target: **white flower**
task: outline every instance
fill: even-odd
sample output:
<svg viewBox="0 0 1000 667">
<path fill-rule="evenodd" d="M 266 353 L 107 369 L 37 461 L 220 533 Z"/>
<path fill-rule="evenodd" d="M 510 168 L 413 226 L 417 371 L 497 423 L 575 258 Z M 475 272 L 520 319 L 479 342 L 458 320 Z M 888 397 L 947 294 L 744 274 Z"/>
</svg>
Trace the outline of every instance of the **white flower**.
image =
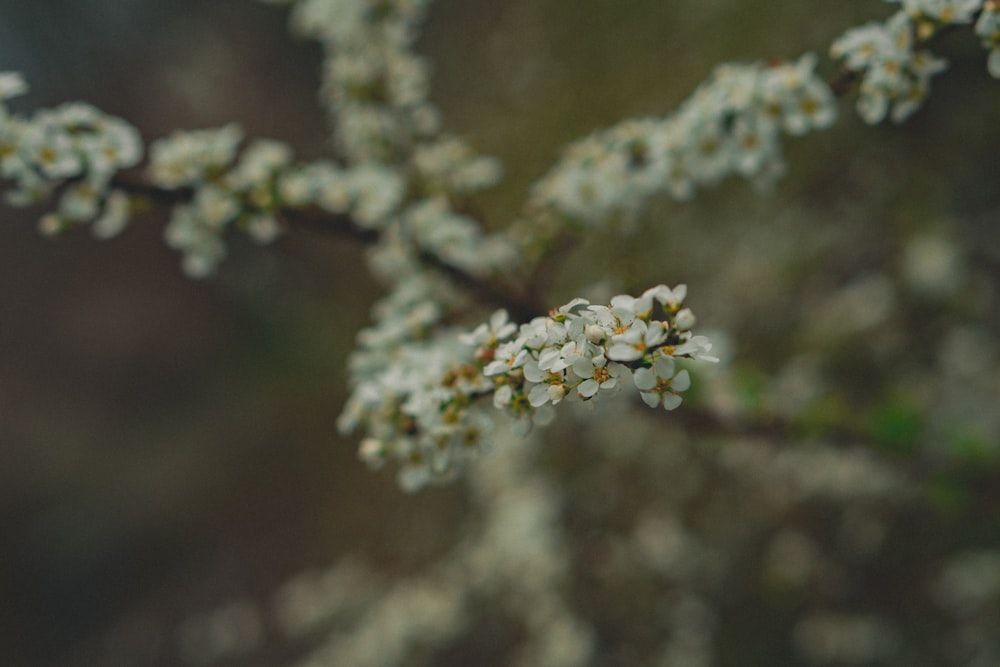
<svg viewBox="0 0 1000 667">
<path fill-rule="evenodd" d="M 83 163 L 74 149 L 68 135 L 59 128 L 47 129 L 38 125 L 32 125 L 23 136 L 23 149 L 29 157 L 47 177 L 55 179 L 76 176 L 83 170 Z"/>
<path fill-rule="evenodd" d="M 782 81 L 782 90 L 779 103 L 783 113 L 783 126 L 786 132 L 793 135 L 802 135 L 813 129 L 829 127 L 836 118 L 836 106 L 833 94 L 828 84 L 813 73 L 817 60 L 814 54 L 810 53 L 803 56 L 794 65 L 786 66 L 776 78 Z"/>
<path fill-rule="evenodd" d="M 687 286 L 684 284 L 680 284 L 671 289 L 665 285 L 661 284 L 645 290 L 643 296 L 653 298 L 665 308 L 674 309 L 678 308 L 685 298 L 687 293 Z"/>
<path fill-rule="evenodd" d="M 462 334 L 459 339 L 465 344 L 471 346 L 492 346 L 510 337 L 517 329 L 516 325 L 509 321 L 509 316 L 506 310 L 500 309 L 492 314 L 488 322 L 479 324 L 472 332 Z"/>
<path fill-rule="evenodd" d="M 12 72 L 2 72 L 0 75 L 0 102 L 24 94 L 28 89 L 27 85 L 20 73 Z"/>
<path fill-rule="evenodd" d="M 614 335 L 611 340 L 612 344 L 607 351 L 608 358 L 618 361 L 635 361 L 641 359 L 649 350 L 654 349 L 665 341 L 667 336 L 667 326 L 662 322 L 654 320 L 648 324 L 641 320 L 635 320 L 628 330 L 621 334 Z"/>
<path fill-rule="evenodd" d="M 393 170 L 377 164 L 368 164 L 348 171 L 349 187 L 353 202 L 351 209 L 352 216 L 359 225 L 371 228 L 384 226 L 388 218 L 402 202 L 405 194 L 405 184 L 402 178 Z"/>
<path fill-rule="evenodd" d="M 501 374 L 506 373 L 523 366 L 528 358 L 528 353 L 519 340 L 515 340 L 501 344 L 497 349 L 494 360 L 487 364 L 484 368 L 483 373 L 488 377 Z"/>
<path fill-rule="evenodd" d="M 843 60 L 848 69 L 863 73 L 857 104 L 857 112 L 869 124 L 879 123 L 889 114 L 894 123 L 903 121 L 919 108 L 927 94 L 931 77 L 945 69 L 947 63 L 926 51 L 914 52 L 914 23 L 907 11 L 899 11 L 883 24 L 873 23 L 849 30 L 831 46 L 831 56 Z"/>
<path fill-rule="evenodd" d="M 642 400 L 651 407 L 657 407 L 661 405 L 667 410 L 673 410 L 681 404 L 682 400 L 678 393 L 687 390 L 690 386 L 690 378 L 688 373 L 685 369 L 674 375 L 674 363 L 672 357 L 660 356 L 654 363 L 652 368 L 641 368 L 636 370 L 633 376 L 634 383 L 640 391 Z"/>
<path fill-rule="evenodd" d="M 192 131 L 176 131 L 169 136 L 158 140 L 150 146 L 150 175 L 155 183 L 165 188 L 172 189 L 193 184 L 203 179 L 209 171 L 227 166 L 232 162 L 243 136 L 241 128 L 233 123 L 220 128 Z"/>
<path fill-rule="evenodd" d="M 116 119 L 105 118 L 98 131 L 80 136 L 77 142 L 78 147 L 84 155 L 90 169 L 94 172 L 108 175 L 119 169 L 135 166 L 142 159 L 143 149 L 141 137 L 134 127 Z"/>
<path fill-rule="evenodd" d="M 359 446 L 358 455 L 360 459 L 374 469 L 380 468 L 385 463 L 387 456 L 387 448 L 384 443 L 377 439 L 372 437 L 367 437 L 362 440 Z"/>
<path fill-rule="evenodd" d="M 623 370 L 621 365 L 613 362 L 609 363 L 607 358 L 601 355 L 592 358 L 582 357 L 576 360 L 572 366 L 574 373 L 584 380 L 577 387 L 577 393 L 584 399 L 588 399 L 594 396 L 600 390 L 612 390 L 618 388 L 618 379 Z"/>
<path fill-rule="evenodd" d="M 281 228 L 274 216 L 269 214 L 256 214 L 249 217 L 246 221 L 246 231 L 253 241 L 259 244 L 263 245 L 273 242 L 281 233 Z"/>
<path fill-rule="evenodd" d="M 206 186 L 198 189 L 193 204 L 193 210 L 206 225 L 214 229 L 221 229 L 224 225 L 237 217 L 240 212 L 240 204 L 238 199 L 229 191 L 220 187 L 212 186 Z"/>
<path fill-rule="evenodd" d="M 292 148 L 283 142 L 269 139 L 257 139 L 244 150 L 236 167 L 227 176 L 227 180 L 230 186 L 237 189 L 248 189 L 262 184 L 283 168 L 290 164 L 292 159 Z"/>
<path fill-rule="evenodd" d="M 548 347 L 540 351 L 537 365 L 542 370 L 555 373 L 563 370 L 573 365 L 577 359 L 581 357 L 581 352 L 576 343 L 571 340 L 559 347 Z"/>
<path fill-rule="evenodd" d="M 982 0 L 903 0 L 903 6 L 906 12 L 915 18 L 927 18 L 939 21 L 944 24 L 963 24 L 970 23 L 975 13 L 983 3 Z"/>
</svg>

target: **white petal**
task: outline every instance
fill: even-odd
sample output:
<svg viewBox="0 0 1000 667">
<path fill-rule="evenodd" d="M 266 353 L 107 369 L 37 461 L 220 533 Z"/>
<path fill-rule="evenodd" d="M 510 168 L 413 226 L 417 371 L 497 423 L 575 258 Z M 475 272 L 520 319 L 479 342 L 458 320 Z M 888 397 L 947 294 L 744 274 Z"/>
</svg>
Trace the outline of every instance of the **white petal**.
<svg viewBox="0 0 1000 667">
<path fill-rule="evenodd" d="M 545 379 L 546 375 L 539 366 L 538 362 L 533 359 L 529 359 L 523 366 L 524 378 L 531 382 L 541 382 Z"/>
<path fill-rule="evenodd" d="M 610 304 L 613 310 L 616 310 L 620 309 L 634 313 L 634 307 L 636 300 L 633 296 L 623 294 L 615 296 L 611 299 Z"/>
<path fill-rule="evenodd" d="M 991 49 L 988 59 L 988 71 L 991 76 L 1000 80 L 1000 48 Z"/>
<path fill-rule="evenodd" d="M 649 390 L 656 386 L 656 376 L 650 368 L 640 368 L 635 371 L 633 375 L 633 379 L 636 387 L 641 390 Z"/>
<path fill-rule="evenodd" d="M 671 386 L 672 390 L 678 392 L 685 391 L 689 388 L 691 383 L 689 374 L 687 370 L 682 370 L 672 379 Z"/>
<path fill-rule="evenodd" d="M 671 297 L 671 291 L 664 283 L 645 290 L 642 295 L 643 298 L 653 298 L 661 304 L 665 304 Z"/>
<path fill-rule="evenodd" d="M 607 350 L 607 358 L 619 361 L 633 361 L 642 358 L 642 352 L 631 345 L 621 343 L 617 343 Z"/>
<path fill-rule="evenodd" d="M 590 358 L 582 357 L 572 363 L 572 371 L 582 378 L 587 378 L 592 376 L 594 371 L 594 363 Z"/>
<path fill-rule="evenodd" d="M 674 376 L 675 365 L 673 359 L 670 357 L 661 357 L 656 360 L 653 369 L 657 378 L 663 379 L 668 379 Z"/>
<path fill-rule="evenodd" d="M 675 409 L 682 404 L 682 398 L 676 394 L 666 393 L 663 397 L 663 406 L 665 410 L 671 410 Z"/>
<path fill-rule="evenodd" d="M 548 385 L 543 384 L 539 384 L 532 387 L 528 395 L 529 401 L 532 407 L 539 407 L 547 403 L 550 399 L 548 389 Z"/>
</svg>

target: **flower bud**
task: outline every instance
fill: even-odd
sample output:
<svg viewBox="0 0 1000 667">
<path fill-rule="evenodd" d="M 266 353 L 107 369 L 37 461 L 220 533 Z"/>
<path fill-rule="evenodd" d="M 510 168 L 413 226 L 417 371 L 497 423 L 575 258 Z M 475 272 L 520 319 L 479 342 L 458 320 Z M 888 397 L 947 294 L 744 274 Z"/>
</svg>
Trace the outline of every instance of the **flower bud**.
<svg viewBox="0 0 1000 667">
<path fill-rule="evenodd" d="M 695 325 L 695 317 L 692 311 L 688 308 L 683 308 L 675 314 L 674 324 L 677 329 L 681 331 L 688 331 Z"/>
<path fill-rule="evenodd" d="M 603 344 L 607 339 L 607 333 L 604 328 L 597 324 L 589 324 L 584 327 L 584 334 L 588 341 L 596 345 Z"/>
</svg>

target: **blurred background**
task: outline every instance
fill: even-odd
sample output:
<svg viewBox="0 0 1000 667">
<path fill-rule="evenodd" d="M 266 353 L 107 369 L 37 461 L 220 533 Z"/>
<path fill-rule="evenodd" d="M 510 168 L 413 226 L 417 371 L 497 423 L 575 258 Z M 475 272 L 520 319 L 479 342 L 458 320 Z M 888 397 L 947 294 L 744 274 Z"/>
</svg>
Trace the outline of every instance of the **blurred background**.
<svg viewBox="0 0 1000 667">
<path fill-rule="evenodd" d="M 709 543 L 726 507 L 741 507 L 770 481 L 746 482 L 738 468 L 714 469 L 713 456 L 749 439 L 776 450 L 814 441 L 863 452 L 861 459 L 906 479 L 906 502 L 875 500 L 859 509 L 846 491 L 745 520 L 760 528 L 732 548 L 733 566 L 704 595 L 718 601 L 719 648 L 710 664 L 1000 664 L 996 646 L 962 639 L 963 625 L 933 605 L 927 582 L 957 553 L 995 554 L 1000 547 L 1000 385 L 997 331 L 1000 324 L 1000 86 L 985 73 L 985 53 L 967 31 L 955 31 L 934 46 L 953 66 L 937 79 L 926 107 L 904 126 L 867 127 L 854 118 L 847 98 L 833 130 L 788 143 L 789 173 L 769 195 L 733 181 L 684 205 L 657 201 L 635 230 L 594 234 L 560 257 L 548 284 L 536 286 L 543 302 L 562 304 L 585 287 L 613 292 L 686 282 L 701 326 L 719 335 L 726 359 L 718 371 L 695 369 L 690 412 L 634 418 L 629 462 L 550 434 L 544 464 L 569 497 L 566 518 L 580 589 L 568 593 L 600 635 L 591 665 L 653 664 L 658 626 L 643 608 L 660 604 L 635 593 L 670 589 L 657 577 L 601 578 L 611 538 L 662 505 L 653 472 L 662 463 L 682 478 L 704 477 L 671 515 Z M 218 276 L 201 283 L 187 279 L 161 237 L 165 214 L 151 212 L 107 244 L 79 232 L 48 241 L 34 227 L 39 212 L 4 208 L 0 228 L 0 601 L 0 653 L 9 665 L 170 665 L 203 661 L 177 640 L 191 618 L 217 608 L 262 602 L 298 573 L 356 555 L 389 582 L 421 572 L 450 550 L 474 509 L 462 485 L 405 496 L 388 473 L 369 473 L 334 426 L 346 394 L 346 359 L 380 289 L 367 275 L 359 243 L 300 231 L 266 251 L 236 241 Z M 443 0 L 435 4 L 418 49 L 433 61 L 434 93 L 447 127 L 506 163 L 507 179 L 480 202 L 495 229 L 514 218 L 527 190 L 570 140 L 629 116 L 663 114 L 676 107 L 719 62 L 792 59 L 812 49 L 832 76 L 824 50 L 844 29 L 888 15 L 884 2 L 744 3 L 735 1 Z M 240 122 L 249 136 L 283 138 L 306 160 L 322 155 L 328 137 L 316 98 L 320 48 L 288 36 L 285 11 L 246 0 L 0 0 L 0 69 L 23 72 L 32 90 L 11 104 L 19 112 L 79 99 L 132 121 L 148 141 L 173 131 Z M 793 620 L 818 600 L 827 606 L 890 619 L 895 649 L 857 657 L 802 648 L 812 636 Z M 509 629 L 488 640 L 473 631 L 461 648 L 412 663 L 507 665 L 519 633 Z M 225 665 L 291 665 L 318 641 L 281 642 L 262 632 L 250 649 L 221 657 Z M 767 566 L 774 553 L 827 555 L 809 562 L 825 573 L 775 585 Z M 1000 625 L 1000 558 L 980 577 L 997 592 L 974 610 L 986 634 Z M 838 541 L 850 527 L 878 535 L 871 560 L 844 554 Z M 927 629 L 940 629 L 959 648 L 924 651 Z M 691 461 L 688 469 L 655 458 L 675 445 Z M 647 629 L 631 626 L 630 603 L 646 616 Z M 581 500 L 591 495 L 613 509 L 603 512 Z M 880 519 L 874 528 L 857 519 L 869 511 Z"/>
</svg>

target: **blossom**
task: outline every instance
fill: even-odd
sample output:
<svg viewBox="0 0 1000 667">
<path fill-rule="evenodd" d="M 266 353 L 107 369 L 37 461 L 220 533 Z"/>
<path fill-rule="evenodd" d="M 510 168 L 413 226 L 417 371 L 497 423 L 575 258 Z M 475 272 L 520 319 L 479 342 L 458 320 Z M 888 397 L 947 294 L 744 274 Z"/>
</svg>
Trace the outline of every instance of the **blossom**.
<svg viewBox="0 0 1000 667">
<path fill-rule="evenodd" d="M 914 19 L 930 20 L 944 24 L 963 24 L 970 23 L 975 13 L 983 3 L 982 0 L 902 0 L 903 9 Z"/>
<path fill-rule="evenodd" d="M 623 366 L 614 362 L 609 362 L 607 357 L 603 355 L 598 355 L 593 357 L 581 357 L 575 361 L 572 367 L 574 373 L 584 380 L 577 387 L 577 392 L 581 398 L 588 399 L 593 397 L 600 391 L 606 391 L 619 389 L 618 379 L 624 370 Z"/>
<path fill-rule="evenodd" d="M 528 357 L 528 352 L 523 346 L 522 342 L 516 340 L 503 343 L 497 348 L 494 360 L 487 364 L 483 370 L 484 374 L 488 377 L 508 372 L 515 369 L 521 368 L 525 363 Z"/>
<path fill-rule="evenodd" d="M 834 42 L 830 50 L 832 57 L 843 60 L 846 69 L 862 73 L 857 108 L 859 114 L 869 125 L 881 122 L 888 114 L 894 122 L 902 122 L 918 109 L 927 95 L 931 77 L 945 69 L 948 64 L 925 50 L 915 51 L 912 18 L 906 11 L 899 11 L 884 23 L 872 22 L 857 28 L 850 29 Z"/>
<path fill-rule="evenodd" d="M 498 342 L 506 339 L 517 330 L 517 326 L 509 320 L 509 315 L 505 309 L 497 309 L 490 317 L 489 321 L 479 324 L 472 332 L 460 335 L 460 340 L 467 345 L 472 345 L 494 347 Z"/>
<path fill-rule="evenodd" d="M 661 405 L 667 410 L 673 410 L 681 404 L 682 400 L 679 394 L 690 387 L 690 379 L 687 369 L 674 374 L 675 366 L 673 359 L 667 356 L 659 356 L 651 367 L 645 367 L 636 370 L 633 376 L 635 386 L 639 389 L 642 400 L 651 407 L 657 407 Z"/>
<path fill-rule="evenodd" d="M 149 173 L 155 183 L 165 188 L 172 189 L 195 184 L 204 180 L 210 172 L 228 166 L 236 155 L 237 148 L 243 137 L 243 130 L 233 123 L 220 128 L 192 131 L 176 131 L 168 137 L 158 140 L 151 145 Z"/>
<path fill-rule="evenodd" d="M 15 72 L 0 72 L 0 103 L 4 100 L 19 96 L 27 92 L 28 88 L 26 82 L 20 74 Z"/>
<path fill-rule="evenodd" d="M 575 142 L 566 149 L 560 162 L 534 187 L 529 209 L 535 216 L 551 210 L 587 226 L 597 226 L 619 216 L 632 217 L 646 199 L 662 192 L 682 201 L 690 198 L 698 187 L 714 184 L 733 173 L 765 182 L 783 171 L 779 133 L 798 135 L 829 126 L 836 118 L 836 108 L 830 87 L 814 73 L 816 57 L 808 53 L 794 63 L 719 66 L 710 80 L 698 88 L 675 113 L 659 118 L 629 120 Z"/>
<path fill-rule="evenodd" d="M 658 321 L 647 323 L 642 320 L 637 320 L 623 333 L 612 336 L 611 341 L 612 345 L 608 349 L 608 357 L 617 361 L 633 361 L 641 359 L 647 351 L 655 348 L 663 343 L 667 337 L 667 325 Z"/>
<path fill-rule="evenodd" d="M 79 174 L 84 165 L 79 154 L 75 150 L 68 134 L 60 128 L 41 125 L 31 125 L 22 137 L 22 149 L 26 154 L 31 162 L 37 166 L 45 176 L 51 179 L 67 178 Z"/>
<path fill-rule="evenodd" d="M 686 356 L 707 358 L 708 340 L 677 328 L 673 323 L 687 288 L 658 285 L 636 296 L 616 295 L 607 306 L 594 305 L 579 297 L 519 326 L 510 321 L 507 311 L 500 309 L 467 331 L 449 329 L 428 335 L 440 322 L 448 295 L 429 274 L 407 282 L 399 282 L 391 294 L 375 306 L 376 324 L 359 333 L 359 348 L 350 359 L 354 389 L 337 424 L 346 433 L 362 427 L 364 432 L 359 456 L 375 465 L 396 461 L 401 485 L 409 490 L 451 479 L 486 445 L 485 436 L 489 429 L 475 405 L 478 398 L 491 395 L 492 407 L 512 417 L 511 432 L 523 433 L 550 423 L 555 415 L 553 407 L 569 400 L 585 401 L 618 392 L 633 369 L 661 368 L 676 348 Z M 647 393 L 657 393 L 657 405 L 678 403 L 677 393 L 685 389 L 686 372 L 654 382 Z M 643 351 L 636 358 L 616 359 L 612 353 L 615 345 L 631 340 L 636 331 Z M 656 303 L 663 311 L 665 319 L 656 319 Z M 192 252 L 198 258 L 202 252 L 194 242 Z"/>
</svg>

